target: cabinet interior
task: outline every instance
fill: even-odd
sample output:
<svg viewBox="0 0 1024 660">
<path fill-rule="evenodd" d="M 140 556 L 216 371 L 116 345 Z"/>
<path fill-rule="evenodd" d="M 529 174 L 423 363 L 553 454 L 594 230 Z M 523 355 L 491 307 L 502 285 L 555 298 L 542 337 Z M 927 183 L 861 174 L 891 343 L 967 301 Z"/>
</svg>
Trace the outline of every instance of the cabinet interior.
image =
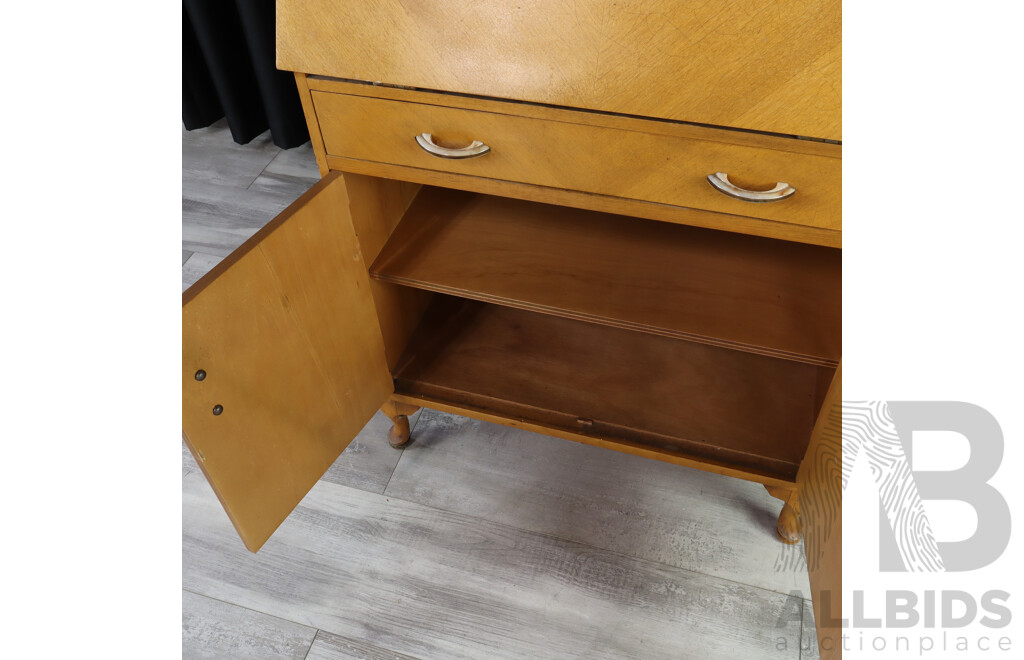
<svg viewBox="0 0 1024 660">
<path fill-rule="evenodd" d="M 436 293 L 392 368 L 396 392 L 458 405 L 790 481 L 794 480 L 825 392 L 841 353 L 841 252 L 834 249 L 448 189 L 422 187 L 369 268 L 378 285 Z"/>
</svg>

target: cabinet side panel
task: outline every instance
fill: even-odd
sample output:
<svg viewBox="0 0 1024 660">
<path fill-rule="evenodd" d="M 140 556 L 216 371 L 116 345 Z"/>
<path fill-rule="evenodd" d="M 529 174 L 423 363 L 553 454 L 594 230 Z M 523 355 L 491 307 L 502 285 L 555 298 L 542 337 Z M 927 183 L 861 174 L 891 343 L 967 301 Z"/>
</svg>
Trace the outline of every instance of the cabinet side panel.
<svg viewBox="0 0 1024 660">
<path fill-rule="evenodd" d="M 365 263 L 369 266 L 375 260 L 421 188 L 420 184 L 346 173 L 344 177 L 348 193 L 350 214 L 360 243 Z M 429 292 L 371 280 L 371 288 L 389 367 L 394 368 L 416 326 L 419 322 L 432 297 Z"/>
<path fill-rule="evenodd" d="M 342 177 L 330 174 L 189 291 L 183 309 L 183 428 L 187 443 L 249 550 L 258 550 L 392 392 L 392 387 L 366 269 L 347 211 L 348 201 Z"/>
<path fill-rule="evenodd" d="M 294 73 L 299 96 L 317 163 L 321 177 L 325 176 L 329 170 L 326 158 L 326 152 L 324 142 L 308 85 L 306 75 L 302 73 Z"/>
<path fill-rule="evenodd" d="M 842 448 L 841 391 L 842 371 L 841 364 L 835 374 L 814 428 L 812 437 L 797 477 L 799 514 L 804 540 L 821 659 L 839 658 L 843 631 L 838 624 L 842 609 Z"/>
</svg>

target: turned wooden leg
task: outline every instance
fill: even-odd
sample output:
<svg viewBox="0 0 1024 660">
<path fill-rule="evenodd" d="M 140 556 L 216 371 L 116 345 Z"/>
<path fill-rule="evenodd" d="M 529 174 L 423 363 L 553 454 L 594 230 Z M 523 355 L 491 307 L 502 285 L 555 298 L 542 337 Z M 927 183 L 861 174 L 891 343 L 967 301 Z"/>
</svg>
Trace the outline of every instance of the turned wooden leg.
<svg viewBox="0 0 1024 660">
<path fill-rule="evenodd" d="M 391 447 L 398 449 L 404 448 L 410 440 L 410 425 L 407 415 L 398 415 L 392 419 L 393 425 L 388 434 L 388 440 Z"/>
<path fill-rule="evenodd" d="M 792 505 L 787 502 L 784 506 L 779 517 L 776 529 L 777 538 L 782 542 L 788 544 L 797 544 L 801 539 L 801 534 L 798 514 Z"/>
<path fill-rule="evenodd" d="M 388 434 L 388 439 L 390 446 L 396 449 L 401 449 L 407 446 L 411 439 L 411 434 L 409 421 L 409 417 L 416 412 L 419 408 L 411 405 L 392 401 L 388 401 L 380 410 L 392 420 L 393 426 Z"/>
<path fill-rule="evenodd" d="M 797 544 L 802 537 L 798 512 L 795 506 L 796 491 L 765 485 L 766 489 L 770 495 L 785 502 L 777 523 L 776 532 L 777 538 L 782 542 L 788 544 Z"/>
</svg>

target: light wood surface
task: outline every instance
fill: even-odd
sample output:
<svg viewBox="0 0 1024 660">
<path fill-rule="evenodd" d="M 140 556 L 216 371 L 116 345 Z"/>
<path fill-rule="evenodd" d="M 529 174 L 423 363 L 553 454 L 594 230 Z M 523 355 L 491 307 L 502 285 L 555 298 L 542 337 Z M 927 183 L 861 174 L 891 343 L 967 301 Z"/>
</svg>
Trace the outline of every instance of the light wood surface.
<svg viewBox="0 0 1024 660">
<path fill-rule="evenodd" d="M 411 424 L 410 417 L 420 411 L 419 407 L 410 405 L 406 403 L 393 400 L 388 400 L 381 408 L 381 412 L 391 420 L 392 426 L 388 433 L 388 444 L 395 449 L 402 449 L 411 441 Z"/>
<path fill-rule="evenodd" d="M 347 211 L 357 234 L 365 263 L 370 264 L 374 261 L 420 188 L 418 184 L 345 173 L 344 178 L 349 200 Z M 389 368 L 393 368 L 431 298 L 431 293 L 371 280 L 371 287 L 378 321 L 384 341 Z"/>
<path fill-rule="evenodd" d="M 312 75 L 305 78 L 308 90 L 447 107 L 454 107 L 496 114 L 516 116 L 636 132 L 645 132 L 675 138 L 701 140 L 831 158 L 841 158 L 842 145 L 834 142 L 794 138 L 769 134 L 665 120 L 571 109 L 553 106 L 482 97 L 469 94 L 440 93 L 426 90 L 384 86 L 379 84 Z"/>
<path fill-rule="evenodd" d="M 796 491 L 795 487 L 779 487 L 767 485 L 765 487 L 770 496 L 781 500 L 785 502 L 789 501 Z"/>
<path fill-rule="evenodd" d="M 329 170 L 326 159 L 326 152 L 323 139 L 312 101 L 306 74 L 296 71 L 295 77 L 298 93 L 306 121 L 312 148 L 314 152 L 318 169 L 321 177 L 325 176 Z"/>
<path fill-rule="evenodd" d="M 183 295 L 183 430 L 186 441 L 249 550 L 258 549 L 393 391 L 366 271 L 352 225 L 346 220 L 347 196 L 340 173 L 325 178 L 196 283 Z M 200 369 L 206 373 L 202 380 L 195 378 Z"/>
<path fill-rule="evenodd" d="M 833 379 L 820 414 L 816 422 L 807 453 L 797 476 L 798 495 L 797 502 L 804 541 L 812 594 L 814 617 L 819 623 L 817 632 L 821 660 L 839 660 L 842 651 L 844 630 L 836 624 L 842 617 L 842 465 L 842 369 L 841 364 Z M 829 616 L 824 615 L 823 608 L 827 608 Z"/>
<path fill-rule="evenodd" d="M 502 0 L 450 1 L 423 3 L 391 0 L 339 3 L 326 0 L 293 0 L 279 3 L 277 18 L 277 66 L 282 69 L 343 78 L 645 116 L 841 140 L 841 5 L 837 0 L 741 1 L 726 4 L 633 0 L 610 4 L 601 0 L 559 0 L 512 5 Z"/>
<path fill-rule="evenodd" d="M 725 463 L 739 470 L 755 470 L 785 480 L 792 480 L 802 459 L 814 420 L 814 397 L 819 370 L 825 368 L 466 300 L 439 296 L 428 310 L 394 373 L 397 393 L 433 398 L 599 437 L 613 437 L 695 459 Z"/>
<path fill-rule="evenodd" d="M 841 347 L 841 253 L 837 250 L 804 245 L 444 189 L 430 188 L 421 192 L 370 269 L 372 276 L 384 281 L 542 312 L 832 367 L 838 363 Z"/>
<path fill-rule="evenodd" d="M 802 537 L 796 498 L 797 493 L 796 488 L 782 488 L 766 484 L 766 490 L 772 497 L 782 500 L 785 504 L 780 512 L 776 527 L 776 535 L 779 541 L 788 545 L 798 544 Z"/>
<path fill-rule="evenodd" d="M 505 113 L 482 112 L 460 108 L 312 91 L 313 104 L 328 155 L 428 169 L 713 211 L 832 230 L 841 229 L 841 159 L 726 141 L 731 132 L 715 131 L 706 139 L 668 136 L 665 123 L 638 121 L 636 130 L 602 127 L 587 123 L 530 118 L 511 114 L 519 107 L 509 103 Z M 788 199 L 764 204 L 737 200 L 714 189 L 705 177 L 716 172 L 728 173 L 733 183 L 752 190 L 767 190 L 784 181 L 798 191 Z M 431 133 L 443 146 L 460 147 L 479 139 L 492 149 L 485 156 L 463 159 L 440 158 L 424 151 L 413 139 L 421 133 Z"/>
<path fill-rule="evenodd" d="M 540 434 L 602 449 L 675 465 L 688 467 L 715 474 L 765 485 L 792 487 L 795 482 L 793 478 L 783 478 L 755 468 L 740 468 L 729 462 L 705 457 L 696 458 L 673 449 L 657 446 L 647 442 L 624 439 L 622 433 L 604 432 L 591 430 L 585 433 L 578 429 L 574 430 L 551 423 L 534 421 L 523 417 L 520 410 L 503 412 L 464 402 L 455 403 L 432 396 L 397 392 L 391 396 L 392 400 L 431 410 Z"/>
<path fill-rule="evenodd" d="M 440 171 L 330 156 L 326 157 L 331 170 L 347 172 L 514 198 L 682 224 L 831 247 L 842 247 L 842 232 L 786 223 L 698 210 L 675 206 L 614 197 L 451 173 Z"/>
<path fill-rule="evenodd" d="M 787 544 L 794 544 L 799 543 L 802 537 L 801 527 L 796 509 L 793 505 L 788 502 L 784 505 L 780 514 L 776 529 L 777 536 L 780 541 Z"/>
<path fill-rule="evenodd" d="M 419 184 L 348 174 L 343 176 L 349 202 L 347 208 L 361 248 L 365 263 L 370 264 L 376 259 L 394 229 L 421 188 Z"/>
</svg>

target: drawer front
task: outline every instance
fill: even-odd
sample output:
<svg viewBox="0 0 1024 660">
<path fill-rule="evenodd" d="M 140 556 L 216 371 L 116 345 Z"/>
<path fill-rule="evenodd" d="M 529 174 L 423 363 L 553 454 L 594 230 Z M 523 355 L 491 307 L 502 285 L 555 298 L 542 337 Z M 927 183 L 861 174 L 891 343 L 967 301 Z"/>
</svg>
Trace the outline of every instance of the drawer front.
<svg viewBox="0 0 1024 660">
<path fill-rule="evenodd" d="M 550 0 L 515 4 L 504 0 L 434 0 L 425 3 L 402 0 L 279 0 L 277 4 L 277 65 L 281 69 L 339 78 L 571 107 L 816 138 L 841 139 L 841 3 L 837 0 L 738 0 L 716 3 L 687 0 Z"/>
<path fill-rule="evenodd" d="M 837 231 L 841 229 L 841 158 L 724 141 L 721 136 L 730 132 L 708 130 L 709 139 L 671 135 L 672 124 L 637 120 L 646 130 L 628 130 L 621 128 L 353 95 L 314 91 L 311 96 L 328 155 L 543 186 L 697 209 Z M 706 177 L 719 172 L 728 174 L 730 182 L 751 190 L 768 190 L 782 181 L 797 190 L 791 197 L 771 202 L 739 201 L 713 187 Z M 427 152 L 414 137 L 429 132 L 442 147 L 460 147 L 479 139 L 491 149 L 483 156 L 461 159 L 444 158 Z M 782 148 L 800 141 L 772 137 Z M 688 127 L 688 133 L 700 135 L 700 130 Z"/>
</svg>

